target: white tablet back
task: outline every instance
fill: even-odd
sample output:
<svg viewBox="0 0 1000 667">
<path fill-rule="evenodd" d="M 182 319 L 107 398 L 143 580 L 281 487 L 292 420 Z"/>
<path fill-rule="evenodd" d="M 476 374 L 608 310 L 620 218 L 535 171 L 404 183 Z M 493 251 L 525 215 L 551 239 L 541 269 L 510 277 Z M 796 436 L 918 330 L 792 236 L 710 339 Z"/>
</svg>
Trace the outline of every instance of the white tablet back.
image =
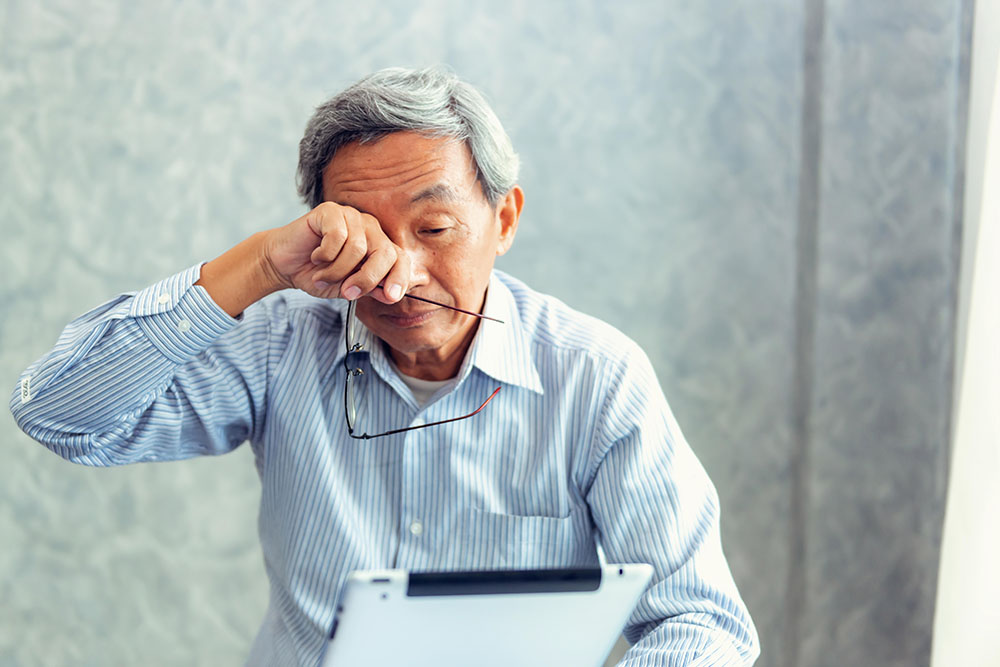
<svg viewBox="0 0 1000 667">
<path fill-rule="evenodd" d="M 602 665 L 653 574 L 652 566 L 644 564 L 624 564 L 591 569 L 439 573 L 412 573 L 402 570 L 353 572 L 345 586 L 332 636 L 322 663 L 323 667 L 351 667 L 357 665 L 451 667 L 474 665 L 488 667 L 575 665 Z"/>
</svg>

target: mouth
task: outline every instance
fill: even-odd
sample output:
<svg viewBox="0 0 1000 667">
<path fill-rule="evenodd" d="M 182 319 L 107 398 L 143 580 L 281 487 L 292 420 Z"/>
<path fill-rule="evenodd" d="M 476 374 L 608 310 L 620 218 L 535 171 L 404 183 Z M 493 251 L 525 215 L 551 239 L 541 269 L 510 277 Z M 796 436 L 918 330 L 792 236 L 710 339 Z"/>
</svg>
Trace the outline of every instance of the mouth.
<svg viewBox="0 0 1000 667">
<path fill-rule="evenodd" d="M 427 321 L 437 313 L 441 309 L 435 308 L 434 309 L 406 312 L 408 311 L 394 311 L 380 314 L 379 318 L 387 321 L 394 326 L 400 328 L 409 328 L 419 326 Z"/>
</svg>

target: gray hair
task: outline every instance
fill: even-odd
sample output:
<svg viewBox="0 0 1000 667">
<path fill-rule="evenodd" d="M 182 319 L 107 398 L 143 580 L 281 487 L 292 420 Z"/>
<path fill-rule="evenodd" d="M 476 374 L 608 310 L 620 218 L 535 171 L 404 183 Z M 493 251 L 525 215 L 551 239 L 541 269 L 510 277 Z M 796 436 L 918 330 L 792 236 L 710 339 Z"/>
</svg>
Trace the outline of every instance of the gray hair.
<svg viewBox="0 0 1000 667">
<path fill-rule="evenodd" d="M 437 68 L 418 70 L 387 68 L 369 75 L 320 106 L 308 123 L 300 144 L 297 185 L 299 194 L 311 208 L 323 202 L 323 171 L 341 146 L 357 141 L 363 143 L 377 140 L 393 132 L 412 131 L 435 137 L 448 137 L 465 142 L 471 153 L 477 180 L 489 205 L 495 207 L 517 181 L 519 159 L 499 120 L 480 92 L 450 72 Z"/>
</svg>

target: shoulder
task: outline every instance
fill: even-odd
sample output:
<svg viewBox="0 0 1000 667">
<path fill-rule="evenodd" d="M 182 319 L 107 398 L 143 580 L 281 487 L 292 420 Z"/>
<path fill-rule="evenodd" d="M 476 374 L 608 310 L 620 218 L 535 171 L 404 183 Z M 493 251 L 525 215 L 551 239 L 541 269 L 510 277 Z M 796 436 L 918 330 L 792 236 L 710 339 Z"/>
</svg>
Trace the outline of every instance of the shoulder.
<svg viewBox="0 0 1000 667">
<path fill-rule="evenodd" d="M 496 269 L 495 274 L 502 284 L 508 288 L 513 298 L 523 331 L 534 347 L 554 352 L 577 353 L 605 361 L 620 362 L 638 355 L 645 356 L 637 344 L 622 332 L 610 324 L 572 308 L 556 297 L 535 291 L 520 280 Z"/>
</svg>

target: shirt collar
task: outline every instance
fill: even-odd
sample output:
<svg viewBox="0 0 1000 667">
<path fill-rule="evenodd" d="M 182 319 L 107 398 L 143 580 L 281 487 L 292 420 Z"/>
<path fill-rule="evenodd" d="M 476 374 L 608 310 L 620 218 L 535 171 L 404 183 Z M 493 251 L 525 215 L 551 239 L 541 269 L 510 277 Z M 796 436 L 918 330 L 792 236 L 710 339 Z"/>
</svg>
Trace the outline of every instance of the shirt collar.
<svg viewBox="0 0 1000 667">
<path fill-rule="evenodd" d="M 494 272 L 491 277 L 482 314 L 501 320 L 504 324 L 487 320 L 481 321 L 476 335 L 460 374 L 460 379 L 467 373 L 465 366 L 469 364 L 498 381 L 522 387 L 540 394 L 545 393 L 531 354 L 531 345 L 521 320 L 513 294 Z"/>
<path fill-rule="evenodd" d="M 494 272 L 491 276 L 482 314 L 501 320 L 503 324 L 487 320 L 481 321 L 469 351 L 458 373 L 458 382 L 463 381 L 474 367 L 499 382 L 518 386 L 544 395 L 542 383 L 531 354 L 531 345 L 521 320 L 513 294 Z M 382 342 L 363 325 L 359 323 L 359 337 L 363 347 L 361 352 L 369 352 L 373 366 L 386 380 L 393 375 Z M 335 362 L 340 364 L 345 354 L 345 328 L 339 337 Z M 334 308 L 340 312 L 343 321 L 347 311 L 347 302 L 336 300 Z"/>
</svg>

